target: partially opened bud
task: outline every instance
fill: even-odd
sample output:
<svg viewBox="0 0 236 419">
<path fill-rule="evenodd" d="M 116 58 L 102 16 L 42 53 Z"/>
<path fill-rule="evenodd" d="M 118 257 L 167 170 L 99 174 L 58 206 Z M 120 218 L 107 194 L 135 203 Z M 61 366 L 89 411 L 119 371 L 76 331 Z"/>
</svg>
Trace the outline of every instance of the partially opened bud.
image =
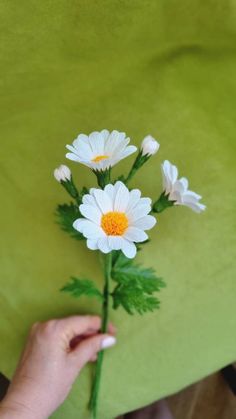
<svg viewBox="0 0 236 419">
<path fill-rule="evenodd" d="M 64 181 L 71 180 L 71 172 L 69 168 L 65 165 L 60 165 L 59 167 L 54 170 L 54 175 L 55 179 L 59 182 Z"/>
<path fill-rule="evenodd" d="M 158 150 L 160 146 L 160 145 L 152 136 L 148 135 L 143 140 L 141 144 L 142 155 L 148 155 L 150 156 L 155 154 Z"/>
</svg>

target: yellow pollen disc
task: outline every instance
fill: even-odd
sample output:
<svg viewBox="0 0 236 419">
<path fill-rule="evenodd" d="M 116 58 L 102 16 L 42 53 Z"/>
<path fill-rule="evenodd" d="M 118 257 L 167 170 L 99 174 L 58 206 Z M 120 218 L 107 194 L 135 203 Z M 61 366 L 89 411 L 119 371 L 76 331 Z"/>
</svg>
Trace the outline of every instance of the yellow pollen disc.
<svg viewBox="0 0 236 419">
<path fill-rule="evenodd" d="M 101 226 L 107 235 L 118 236 L 120 236 L 124 233 L 128 226 L 128 219 L 125 213 L 119 212 L 112 212 L 112 211 L 103 215 L 101 221 Z"/>
<path fill-rule="evenodd" d="M 109 157 L 108 155 L 100 155 L 96 156 L 96 157 L 91 160 L 96 163 L 100 161 Z"/>
</svg>

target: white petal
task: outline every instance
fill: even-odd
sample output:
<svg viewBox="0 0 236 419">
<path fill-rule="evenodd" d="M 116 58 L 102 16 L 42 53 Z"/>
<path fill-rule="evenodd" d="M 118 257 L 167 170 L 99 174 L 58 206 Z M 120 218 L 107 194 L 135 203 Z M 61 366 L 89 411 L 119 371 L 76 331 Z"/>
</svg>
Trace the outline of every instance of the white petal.
<svg viewBox="0 0 236 419">
<path fill-rule="evenodd" d="M 169 172 L 172 183 L 172 185 L 175 181 L 176 182 L 178 175 L 178 170 L 176 166 L 171 164 L 169 161 Z"/>
<path fill-rule="evenodd" d="M 83 229 L 85 225 L 88 221 L 88 220 L 83 218 L 80 218 L 76 219 L 73 223 L 73 228 L 78 231 L 82 233 L 83 231 Z"/>
<path fill-rule="evenodd" d="M 120 154 L 125 150 L 130 141 L 130 138 L 125 138 L 125 134 L 123 132 L 123 136 L 119 135 L 119 138 L 116 143 L 116 146 L 113 148 L 112 153 L 113 156 Z"/>
<path fill-rule="evenodd" d="M 95 223 L 100 225 L 102 215 L 100 210 L 96 207 L 91 205 L 85 204 L 81 204 L 79 207 L 79 209 L 82 215 Z"/>
<path fill-rule="evenodd" d="M 165 166 L 164 167 L 165 161 L 164 164 L 161 165 L 162 180 L 163 190 L 166 191 L 167 194 L 171 191 L 172 185 L 167 172 Z"/>
<path fill-rule="evenodd" d="M 105 150 L 108 155 L 112 155 L 113 153 L 113 152 L 119 143 L 119 134 L 120 134 L 117 130 L 113 130 L 110 134 L 106 142 Z"/>
<path fill-rule="evenodd" d="M 73 161 L 79 162 L 81 161 L 80 157 L 79 157 L 76 155 L 72 153 L 66 153 L 66 158 L 67 158 Z"/>
<path fill-rule="evenodd" d="M 99 189 L 95 189 L 93 192 L 93 194 L 95 198 L 97 203 L 103 214 L 108 213 L 106 212 L 112 211 L 112 202 L 108 195 L 104 191 Z"/>
<path fill-rule="evenodd" d="M 184 177 L 180 178 L 179 180 L 182 184 L 184 188 L 185 191 L 187 191 L 188 187 L 188 179 Z"/>
<path fill-rule="evenodd" d="M 109 184 L 105 186 L 104 190 L 106 193 L 110 198 L 113 203 L 114 189 L 114 185 L 110 184 Z"/>
<path fill-rule="evenodd" d="M 132 224 L 133 226 L 144 230 L 148 230 L 151 229 L 155 225 L 157 221 L 155 217 L 150 215 L 147 215 L 137 220 Z"/>
<path fill-rule="evenodd" d="M 128 227 L 123 236 L 126 239 L 130 241 L 138 242 L 142 242 L 148 239 L 148 235 L 142 230 L 136 227 L 135 227 L 129 226 L 131 227 Z"/>
<path fill-rule="evenodd" d="M 137 147 L 132 145 L 131 145 L 127 147 L 125 147 L 127 148 L 118 155 L 119 160 L 121 160 L 127 157 L 137 151 Z"/>
<path fill-rule="evenodd" d="M 96 205 L 97 208 L 97 204 L 95 199 L 94 196 L 93 196 L 89 194 L 84 194 L 82 200 L 83 204 L 94 205 Z"/>
<path fill-rule="evenodd" d="M 124 254 L 127 258 L 134 258 L 136 254 L 137 250 L 135 244 L 133 242 L 129 242 L 128 240 L 123 239 L 122 248 L 122 250 Z"/>
<path fill-rule="evenodd" d="M 108 236 L 108 240 L 109 246 L 112 250 L 120 250 L 122 248 L 122 244 L 123 240 L 121 236 Z"/>
<path fill-rule="evenodd" d="M 128 212 L 133 208 L 136 206 L 140 199 L 141 195 L 141 191 L 138 189 L 134 189 L 130 191 L 129 196 L 129 202 L 127 207 L 126 210 Z"/>
<path fill-rule="evenodd" d="M 117 191 L 114 199 L 114 203 L 113 205 L 114 211 L 123 212 L 125 212 L 126 209 L 129 201 L 129 191 L 127 187 L 122 183 L 121 182 Z"/>
<path fill-rule="evenodd" d="M 108 241 L 108 237 L 106 236 L 104 237 L 99 239 L 97 243 L 98 249 L 104 253 L 108 253 L 112 250 L 109 246 Z"/>
<path fill-rule="evenodd" d="M 101 131 L 101 133 L 104 139 L 104 148 L 105 146 L 105 145 L 110 134 L 110 132 L 106 129 L 105 129 Z"/>
<path fill-rule="evenodd" d="M 91 239 L 87 239 L 87 247 L 92 250 L 97 250 L 98 248 L 97 243 L 97 239 L 93 240 Z"/>
<path fill-rule="evenodd" d="M 173 191 L 177 191 L 181 194 L 183 194 L 185 190 L 184 184 L 179 180 L 178 180 L 174 183 L 173 187 Z"/>
<path fill-rule="evenodd" d="M 137 204 L 136 207 L 128 212 L 127 215 L 131 223 L 132 223 L 137 220 L 147 215 L 151 210 L 151 206 L 146 204 L 142 205 Z"/>
<path fill-rule="evenodd" d="M 89 136 L 89 143 L 92 149 L 94 156 L 95 157 L 99 155 L 104 155 L 104 138 L 102 134 L 98 132 L 92 132 Z"/>
<path fill-rule="evenodd" d="M 66 145 L 66 148 L 73 153 L 77 155 L 78 155 L 78 150 L 74 147 L 70 145 Z"/>
<path fill-rule="evenodd" d="M 88 220 L 86 224 L 84 224 L 83 229 L 83 234 L 86 238 L 93 239 L 100 238 L 105 236 L 105 233 L 101 227 L 91 221 Z"/>
<path fill-rule="evenodd" d="M 142 197 L 142 199 L 141 197 L 138 203 L 138 205 L 149 205 L 151 208 L 152 200 L 150 198 L 146 197 Z"/>
<path fill-rule="evenodd" d="M 192 209 L 194 212 L 199 213 L 205 210 L 206 208 L 206 206 L 202 204 L 197 202 L 196 203 L 192 203 L 188 202 L 190 203 L 184 203 L 182 204 Z"/>
<path fill-rule="evenodd" d="M 78 154 L 86 158 L 90 159 L 92 155 L 92 150 L 89 143 L 88 138 L 87 136 L 81 137 L 80 134 L 77 139 L 73 141 L 73 145 L 76 150 L 77 150 L 77 154 Z M 86 139 L 84 138 L 86 137 Z"/>
<path fill-rule="evenodd" d="M 191 202 L 196 202 L 194 201 L 198 200 L 202 198 L 202 196 L 192 191 L 189 190 L 185 193 L 184 198 L 185 196 L 185 200 L 189 200 Z"/>
</svg>

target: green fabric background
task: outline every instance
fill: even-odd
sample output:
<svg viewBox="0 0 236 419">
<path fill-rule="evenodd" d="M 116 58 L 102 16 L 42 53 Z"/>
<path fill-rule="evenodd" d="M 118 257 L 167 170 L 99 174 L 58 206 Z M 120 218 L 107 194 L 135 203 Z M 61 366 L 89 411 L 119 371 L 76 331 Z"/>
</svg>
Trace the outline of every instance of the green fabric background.
<svg viewBox="0 0 236 419">
<path fill-rule="evenodd" d="M 118 0 L 52 0 L 32 1 L 2 0 L 0 8 L 1 22 L 1 161 L 1 213 L 0 370 L 11 377 L 30 326 L 35 321 L 77 313 L 97 313 L 100 307 L 84 299 L 79 302 L 57 291 L 70 276 L 81 274 L 95 278 L 101 286 L 102 278 L 96 254 L 70 238 L 54 223 L 53 213 L 57 203 L 68 202 L 66 194 L 52 176 L 53 168 L 62 163 L 69 164 L 79 185 L 93 186 L 95 179 L 86 168 L 66 160 L 64 144 L 71 142 L 78 134 L 106 128 L 124 130 L 137 145 L 148 132 L 161 141 L 160 151 L 132 182 L 132 186 L 141 188 L 145 195 L 156 199 L 161 190 L 160 163 L 166 158 L 179 166 L 180 174 L 189 177 L 191 188 L 202 195 L 208 208 L 206 213 L 197 215 L 186 208 L 170 209 L 160 216 L 158 227 L 151 232 L 152 243 L 136 259 L 148 266 L 152 265 L 167 282 L 167 288 L 161 292 L 161 311 L 142 317 L 131 317 L 120 310 L 110 315 L 118 328 L 118 342 L 116 347 L 106 352 L 100 398 L 100 419 L 110 419 L 120 413 L 134 409 L 178 390 L 233 361 L 236 357 L 235 252 L 235 186 L 236 166 L 235 162 L 236 48 L 236 1 Z M 86 407 L 91 383 L 92 367 L 87 367 L 77 381 L 69 398 L 53 416 L 57 419 L 87 419 Z M 115 173 L 126 171 L 133 160 L 132 156 L 116 166 Z"/>
</svg>

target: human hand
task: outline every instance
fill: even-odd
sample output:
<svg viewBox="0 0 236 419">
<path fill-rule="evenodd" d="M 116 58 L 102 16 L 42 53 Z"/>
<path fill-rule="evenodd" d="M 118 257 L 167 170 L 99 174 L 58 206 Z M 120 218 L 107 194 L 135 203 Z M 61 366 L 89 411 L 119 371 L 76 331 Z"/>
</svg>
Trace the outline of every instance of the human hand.
<svg viewBox="0 0 236 419">
<path fill-rule="evenodd" d="M 32 327 L 24 350 L 6 396 L 0 406 L 0 418 L 13 419 L 46 419 L 62 404 L 68 395 L 75 380 L 81 370 L 87 362 L 96 360 L 97 352 L 115 344 L 116 340 L 114 336 L 115 330 L 113 326 L 109 325 L 109 334 L 100 334 L 101 320 L 98 316 L 72 316 L 67 318 L 51 320 L 41 323 L 35 323 Z"/>
</svg>

